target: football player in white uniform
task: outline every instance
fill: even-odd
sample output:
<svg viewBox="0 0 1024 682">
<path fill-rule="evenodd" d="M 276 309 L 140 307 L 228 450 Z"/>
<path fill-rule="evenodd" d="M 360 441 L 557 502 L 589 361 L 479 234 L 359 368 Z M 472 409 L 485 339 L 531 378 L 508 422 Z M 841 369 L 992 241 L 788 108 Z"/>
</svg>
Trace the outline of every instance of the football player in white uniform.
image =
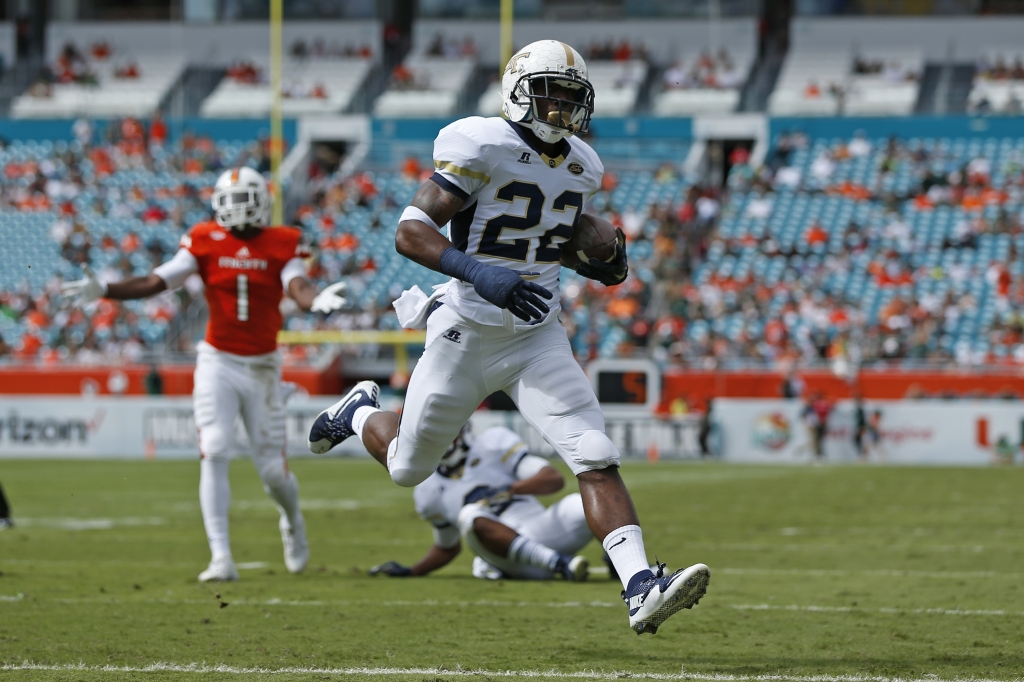
<svg viewBox="0 0 1024 682">
<path fill-rule="evenodd" d="M 570 239 L 588 198 L 599 190 L 604 167 L 592 148 L 573 134 L 587 131 L 595 100 L 584 61 L 576 50 L 559 41 L 545 40 L 529 44 L 510 59 L 502 78 L 503 111 L 508 119 L 469 117 L 442 128 L 434 144 L 435 174 L 423 184 L 400 219 L 395 249 L 409 259 L 453 278 L 430 297 L 406 306 L 407 293 L 396 304 L 403 326 L 417 326 L 428 316 L 426 349 L 412 375 L 402 416 L 378 410 L 378 386 L 365 381 L 317 418 L 308 437 L 313 452 L 324 452 L 351 435 L 357 435 L 400 486 L 415 486 L 429 477 L 463 424 L 486 396 L 502 389 L 576 474 L 589 526 L 605 548 L 623 584 L 631 628 L 638 633 L 653 632 L 672 614 L 696 604 L 706 591 L 711 572 L 701 563 L 666 576 L 650 570 L 637 514 L 619 472 L 619 452 L 605 434 L 603 414 L 587 378 L 573 356 L 566 334 L 557 319 L 559 307 L 560 244 Z M 577 273 L 610 286 L 624 282 L 628 269 L 621 230 L 616 254 L 607 263 L 594 259 L 577 267 Z M 439 229 L 449 223 L 448 239 Z"/>
<path fill-rule="evenodd" d="M 574 492 L 546 508 L 534 496 L 555 493 L 564 487 L 564 477 L 543 458 L 530 454 L 518 435 L 505 427 L 493 427 L 474 437 L 468 423 L 446 452 L 435 472 L 413 490 L 417 513 L 434 528 L 434 545 L 420 561 L 409 568 L 392 560 L 370 570 L 371 575 L 386 574 L 395 577 L 422 576 L 447 565 L 460 553 L 462 540 L 474 553 L 473 574 L 479 578 L 550 579 L 558 575 L 573 581 L 585 580 L 588 574 L 588 560 L 576 553 L 594 538 L 587 524 L 580 495 Z"/>
</svg>

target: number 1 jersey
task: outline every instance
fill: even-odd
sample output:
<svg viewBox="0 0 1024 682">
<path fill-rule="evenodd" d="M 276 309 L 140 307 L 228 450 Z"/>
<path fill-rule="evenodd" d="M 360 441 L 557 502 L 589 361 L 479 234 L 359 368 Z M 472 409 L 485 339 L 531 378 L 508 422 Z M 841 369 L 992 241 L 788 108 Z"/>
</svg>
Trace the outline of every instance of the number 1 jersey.
<svg viewBox="0 0 1024 682">
<path fill-rule="evenodd" d="M 209 310 L 209 317 L 205 341 L 220 351 L 247 356 L 271 353 L 277 349 L 276 337 L 283 321 L 280 306 L 287 280 L 305 273 L 298 259 L 310 256 L 308 250 L 301 242 L 301 230 L 289 227 L 266 227 L 252 238 L 242 239 L 213 222 L 199 223 L 182 239 L 181 247 L 191 253 L 196 262 L 196 268 L 203 281 Z"/>
<path fill-rule="evenodd" d="M 442 129 L 434 142 L 435 183 L 466 201 L 463 208 L 449 223 L 449 236 L 454 246 L 479 262 L 538 274 L 527 278 L 554 293 L 550 316 L 557 316 L 559 309 L 560 244 L 569 240 L 589 198 L 600 188 L 604 168 L 596 153 L 585 141 L 575 138 L 561 140 L 553 157 L 539 151 L 531 132 L 502 118 L 469 117 L 455 122 Z M 502 311 L 479 296 L 471 284 L 452 279 L 445 302 L 463 316 L 481 324 L 502 326 Z M 517 318 L 516 325 L 526 324 Z"/>
</svg>

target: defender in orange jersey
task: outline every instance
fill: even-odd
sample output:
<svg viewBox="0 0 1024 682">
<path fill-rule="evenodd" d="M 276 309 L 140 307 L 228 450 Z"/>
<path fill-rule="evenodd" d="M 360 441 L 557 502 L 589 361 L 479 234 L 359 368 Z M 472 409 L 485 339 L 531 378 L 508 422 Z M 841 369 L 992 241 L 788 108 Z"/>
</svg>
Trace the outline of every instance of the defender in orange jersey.
<svg viewBox="0 0 1024 682">
<path fill-rule="evenodd" d="M 64 294 L 74 296 L 80 305 L 102 297 L 120 300 L 145 298 L 181 286 L 191 274 L 200 275 L 210 313 L 204 342 L 199 343 L 193 395 L 195 420 L 199 432 L 201 464 L 200 502 L 212 556 L 209 567 L 199 575 L 199 581 L 236 580 L 238 575 L 230 548 L 228 529 L 229 486 L 228 467 L 236 420 L 241 416 L 250 440 L 253 460 L 267 492 L 278 505 L 286 568 L 296 574 L 308 564 L 309 553 L 295 475 L 289 471 L 285 456 L 285 411 L 280 392 L 281 361 L 275 338 L 283 320 L 278 306 L 286 293 L 304 310 L 328 313 L 344 306 L 343 283 L 333 284 L 318 294 L 307 278 L 303 259 L 309 255 L 297 228 L 268 226 L 271 200 L 263 175 L 245 166 L 221 174 L 212 197 L 215 221 L 197 224 L 185 235 L 175 256 L 148 275 L 115 282 L 101 282 L 85 267 L 86 278 L 63 285 Z"/>
</svg>

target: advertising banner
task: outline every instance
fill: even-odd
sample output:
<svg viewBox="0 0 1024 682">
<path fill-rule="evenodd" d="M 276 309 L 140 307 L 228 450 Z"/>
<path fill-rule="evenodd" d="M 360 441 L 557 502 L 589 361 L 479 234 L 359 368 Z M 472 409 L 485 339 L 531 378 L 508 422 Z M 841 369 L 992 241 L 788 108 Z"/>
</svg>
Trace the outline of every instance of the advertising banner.
<svg viewBox="0 0 1024 682">
<path fill-rule="evenodd" d="M 19 397 L 0 397 L 0 457 L 145 458 L 199 458 L 198 436 L 193 417 L 191 397 Z M 312 456 L 306 443 L 309 426 L 318 414 L 338 398 L 328 396 L 317 396 L 291 400 L 287 405 L 287 451 L 289 456 Z M 367 455 L 357 439 L 350 439 L 333 451 L 332 455 Z M 249 452 L 247 438 L 239 420 L 235 441 L 237 454 Z"/>
<path fill-rule="evenodd" d="M 198 438 L 190 397 L 103 396 L 99 397 L 0 396 L 0 457 L 50 457 L 95 459 L 112 458 L 140 459 L 199 458 Z M 611 417 L 606 422 L 607 433 L 625 458 L 699 458 L 699 419 L 692 417 L 673 420 Z M 299 396 L 287 402 L 287 452 L 290 457 L 312 457 L 307 444 L 307 434 L 312 422 L 321 411 L 336 401 L 338 396 Z M 491 426 L 507 426 L 522 436 L 533 453 L 552 458 L 556 454 L 540 433 L 533 429 L 518 412 L 495 412 L 479 411 L 472 418 L 474 430 L 479 433 Z M 330 452 L 330 456 L 369 456 L 357 438 L 351 438 Z M 235 451 L 238 456 L 248 453 L 248 441 L 240 420 L 236 426 Z M 395 410 L 401 404 L 385 398 L 383 408 Z"/>
<path fill-rule="evenodd" d="M 855 439 L 857 435 L 854 402 L 845 400 L 834 404 L 825 421 L 822 454 L 824 461 L 856 461 L 861 455 L 869 462 L 898 464 L 965 465 L 988 465 L 1000 457 L 1011 457 L 1020 463 L 1024 444 L 1024 404 L 1016 401 L 926 401 L 866 401 L 863 406 L 866 426 L 860 430 L 860 447 Z M 807 463 L 815 459 L 815 427 L 818 418 L 799 400 L 717 399 L 714 404 L 714 413 L 720 429 L 723 460 L 768 463 L 773 462 Z"/>
</svg>

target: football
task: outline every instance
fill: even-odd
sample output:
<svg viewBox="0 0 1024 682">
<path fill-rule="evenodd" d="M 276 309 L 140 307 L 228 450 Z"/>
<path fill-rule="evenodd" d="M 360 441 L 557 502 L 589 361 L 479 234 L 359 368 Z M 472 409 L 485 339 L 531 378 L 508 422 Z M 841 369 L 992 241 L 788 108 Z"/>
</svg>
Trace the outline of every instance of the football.
<svg viewBox="0 0 1024 682">
<path fill-rule="evenodd" d="M 592 214 L 584 213 L 580 218 L 572 237 L 561 245 L 561 256 L 560 261 L 563 266 L 574 270 L 583 262 L 588 262 L 590 258 L 595 258 L 608 263 L 614 256 L 617 237 L 616 230 L 612 223 L 602 217 Z"/>
</svg>

